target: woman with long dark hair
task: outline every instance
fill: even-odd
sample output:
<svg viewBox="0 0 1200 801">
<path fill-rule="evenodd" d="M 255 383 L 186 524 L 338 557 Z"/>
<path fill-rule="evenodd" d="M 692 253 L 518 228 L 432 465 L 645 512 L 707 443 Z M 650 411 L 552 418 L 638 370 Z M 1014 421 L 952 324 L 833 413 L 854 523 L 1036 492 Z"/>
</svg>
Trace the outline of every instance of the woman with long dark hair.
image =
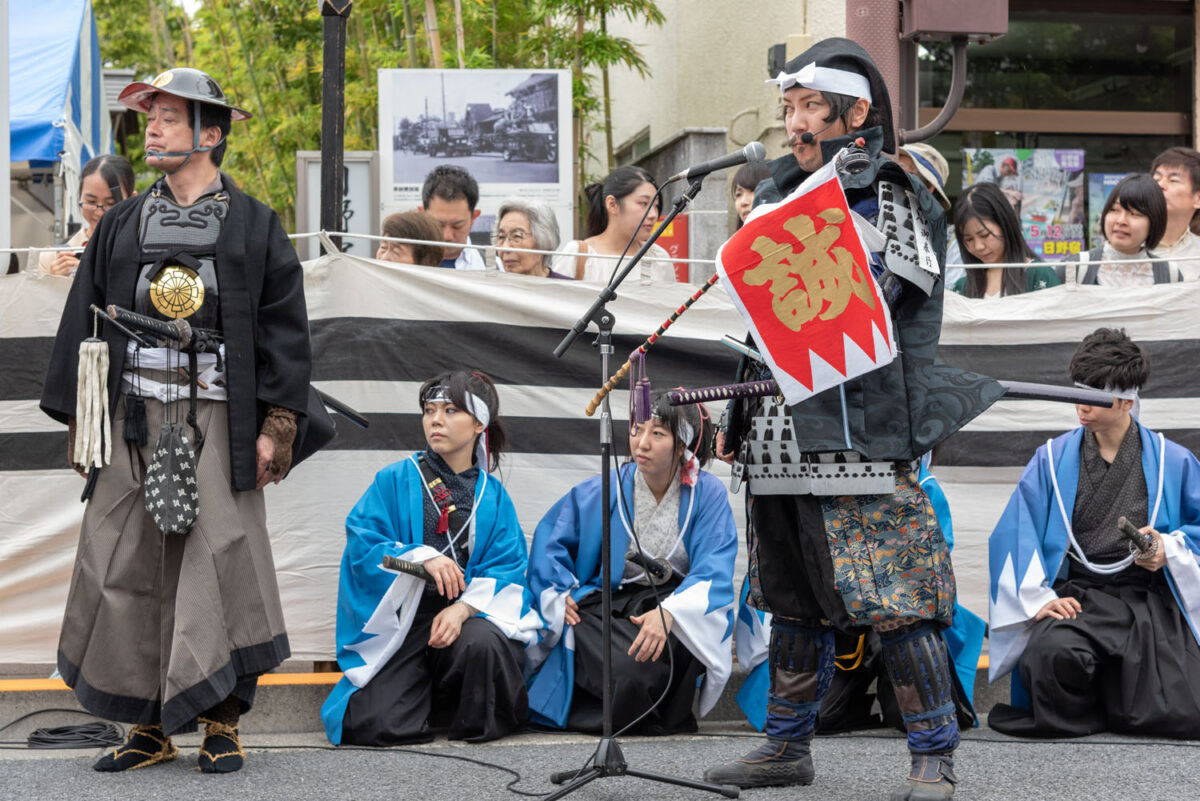
<svg viewBox="0 0 1200 801">
<path fill-rule="evenodd" d="M 1126 177 L 1113 188 L 1103 207 L 1100 217 L 1104 240 L 1101 244 L 1068 260 L 1076 263 L 1067 267 L 1075 270 L 1077 283 L 1117 287 L 1142 286 L 1180 281 L 1179 272 L 1166 260 L 1153 260 L 1147 249 L 1161 240 L 1167 224 L 1167 209 L 1162 190 L 1148 174 L 1134 174 Z"/>
<path fill-rule="evenodd" d="M 431 741 L 430 712 L 437 709 L 449 715 L 449 738 L 478 742 L 499 738 L 524 721 L 527 708 L 523 645 L 536 640 L 540 625 L 524 585 L 527 556 L 526 543 L 511 499 L 493 472 L 505 443 L 495 384 L 485 374 L 459 370 L 442 374 L 425 382 L 418 394 L 426 449 L 381 470 L 346 519 L 346 543 L 339 580 L 336 637 L 338 662 L 344 673 L 320 711 L 327 735 L 332 743 L 380 746 Z M 426 579 L 383 566 L 386 556 L 421 566 Z"/>
<path fill-rule="evenodd" d="M 628 165 L 617 168 L 602 181 L 589 184 L 584 190 L 588 203 L 585 240 L 568 242 L 554 264 L 554 271 L 582 280 L 607 283 L 618 261 L 605 256 L 619 256 L 624 252 L 629 259 L 650 236 L 661 212 L 661 200 L 656 197 L 656 188 L 653 176 L 642 168 Z M 669 254 L 657 244 L 649 249 L 639 266 L 641 277 L 661 281 L 675 281 L 675 273 Z"/>
<path fill-rule="evenodd" d="M 953 206 L 953 220 L 955 235 L 965 264 L 1029 263 L 1035 260 L 1035 255 L 1024 240 L 1021 226 L 1016 214 L 1003 192 L 993 183 L 978 183 L 969 187 Z M 1061 284 L 1061 280 L 1052 267 L 1013 268 L 993 267 L 970 269 L 951 289 L 970 298 L 996 297 L 1019 294 Z"/>
</svg>

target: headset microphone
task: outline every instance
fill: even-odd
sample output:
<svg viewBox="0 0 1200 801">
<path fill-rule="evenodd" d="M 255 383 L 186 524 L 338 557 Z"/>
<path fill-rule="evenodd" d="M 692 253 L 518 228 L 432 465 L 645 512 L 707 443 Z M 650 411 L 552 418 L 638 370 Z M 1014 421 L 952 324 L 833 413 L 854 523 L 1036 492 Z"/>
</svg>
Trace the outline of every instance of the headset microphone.
<svg viewBox="0 0 1200 801">
<path fill-rule="evenodd" d="M 814 132 L 806 131 L 799 135 L 799 141 L 804 144 L 811 144 L 816 140 L 816 136 L 832 127 L 834 123 L 830 123 L 818 131 Z"/>
</svg>

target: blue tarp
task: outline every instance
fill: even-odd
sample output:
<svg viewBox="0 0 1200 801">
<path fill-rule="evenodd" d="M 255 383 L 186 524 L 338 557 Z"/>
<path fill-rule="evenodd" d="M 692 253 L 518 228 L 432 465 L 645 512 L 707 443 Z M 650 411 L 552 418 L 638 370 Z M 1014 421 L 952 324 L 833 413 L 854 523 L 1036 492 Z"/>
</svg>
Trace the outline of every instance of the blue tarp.
<svg viewBox="0 0 1200 801">
<path fill-rule="evenodd" d="M 11 161 L 58 162 L 67 142 L 66 125 L 72 125 L 82 139 L 78 155 L 81 164 L 97 154 L 111 151 L 111 133 L 103 88 L 100 55 L 91 0 L 9 0 L 9 49 Z"/>
</svg>

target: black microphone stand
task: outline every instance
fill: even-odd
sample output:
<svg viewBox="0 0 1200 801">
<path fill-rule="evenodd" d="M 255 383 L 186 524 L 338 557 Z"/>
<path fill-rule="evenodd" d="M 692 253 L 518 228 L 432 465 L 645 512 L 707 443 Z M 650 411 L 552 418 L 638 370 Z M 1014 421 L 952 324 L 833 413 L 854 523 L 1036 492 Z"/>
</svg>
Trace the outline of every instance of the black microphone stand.
<svg viewBox="0 0 1200 801">
<path fill-rule="evenodd" d="M 600 421 L 601 478 L 603 503 L 601 526 L 602 670 L 602 737 L 589 764 L 585 768 L 552 773 L 550 779 L 553 784 L 568 784 L 543 799 L 549 801 L 564 797 L 597 778 L 627 775 L 659 782 L 717 793 L 729 798 L 738 798 L 740 789 L 731 785 L 719 785 L 637 769 L 629 766 L 613 733 L 612 686 L 612 661 L 611 515 L 609 511 L 612 448 L 610 403 L 607 394 L 602 402 Z M 677 215 L 682 212 L 700 190 L 703 176 L 691 181 L 689 187 L 675 202 L 672 210 L 633 257 L 599 294 L 597 298 L 554 350 L 555 357 L 561 357 L 577 337 L 594 321 L 600 331 L 595 342 L 601 354 L 601 386 L 609 379 L 609 358 L 614 352 L 611 337 L 616 318 L 605 308 L 607 302 L 616 297 L 615 290 Z"/>
</svg>

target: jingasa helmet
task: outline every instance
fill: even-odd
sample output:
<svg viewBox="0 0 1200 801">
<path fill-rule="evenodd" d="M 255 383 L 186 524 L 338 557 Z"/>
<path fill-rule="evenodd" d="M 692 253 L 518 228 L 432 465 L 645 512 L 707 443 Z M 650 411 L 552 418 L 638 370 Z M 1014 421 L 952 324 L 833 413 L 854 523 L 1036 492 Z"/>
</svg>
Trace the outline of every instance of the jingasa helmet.
<svg viewBox="0 0 1200 801">
<path fill-rule="evenodd" d="M 192 68 L 174 68 L 161 73 L 150 82 L 135 82 L 126 87 L 118 97 L 118 102 L 129 108 L 142 113 L 148 113 L 154 97 L 161 93 L 193 102 L 193 117 L 192 124 L 193 138 L 191 150 L 178 152 L 159 152 L 147 150 L 147 157 L 169 157 L 186 156 L 185 165 L 194 153 L 211 151 L 224 143 L 224 137 L 214 145 L 201 147 L 199 143 L 201 127 L 201 104 L 229 109 L 232 121 L 251 119 L 252 114 L 229 104 L 219 84 L 205 72 Z"/>
<path fill-rule="evenodd" d="M 130 109 L 143 113 L 148 113 L 152 99 L 156 94 L 163 93 L 187 100 L 195 101 L 229 109 L 233 122 L 252 118 L 250 113 L 229 103 L 220 85 L 207 73 L 194 68 L 180 67 L 164 71 L 149 82 L 134 82 L 127 86 L 118 97 L 118 102 Z"/>
<path fill-rule="evenodd" d="M 781 92 L 797 85 L 812 89 L 865 98 L 881 113 L 883 133 L 883 152 L 895 153 L 895 142 L 889 93 L 884 79 L 868 53 L 857 43 L 849 39 L 836 37 L 820 41 L 798 56 L 788 61 L 781 73 L 770 81 L 780 85 Z"/>
</svg>

